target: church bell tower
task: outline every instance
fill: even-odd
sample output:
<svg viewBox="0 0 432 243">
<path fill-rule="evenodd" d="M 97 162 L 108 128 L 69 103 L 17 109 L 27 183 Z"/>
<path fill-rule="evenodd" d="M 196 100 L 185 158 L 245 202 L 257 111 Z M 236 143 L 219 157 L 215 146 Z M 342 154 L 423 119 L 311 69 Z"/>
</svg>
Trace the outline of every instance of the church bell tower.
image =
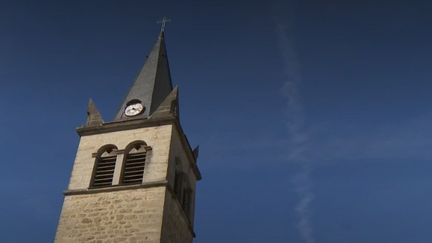
<svg viewBox="0 0 432 243">
<path fill-rule="evenodd" d="M 196 183 L 201 177 L 197 164 L 198 148 L 192 149 L 181 127 L 179 118 L 178 87 L 172 87 L 171 78 L 164 38 L 163 27 L 157 40 L 116 115 L 113 121 L 105 122 L 91 99 L 88 104 L 87 121 L 85 125 L 77 129 L 80 139 L 68 187 L 64 194 L 64 201 L 55 239 L 56 243 L 100 242 L 157 243 L 192 243 L 194 236 L 194 216 Z"/>
</svg>

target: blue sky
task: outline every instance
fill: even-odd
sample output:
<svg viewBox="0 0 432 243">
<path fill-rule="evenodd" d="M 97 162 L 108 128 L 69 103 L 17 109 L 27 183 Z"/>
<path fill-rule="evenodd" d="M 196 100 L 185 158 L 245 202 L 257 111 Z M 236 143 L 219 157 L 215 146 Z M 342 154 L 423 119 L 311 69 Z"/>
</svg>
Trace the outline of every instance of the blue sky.
<svg viewBox="0 0 432 243">
<path fill-rule="evenodd" d="M 180 86 L 182 123 L 192 145 L 201 145 L 199 163 L 204 179 L 198 184 L 196 217 L 197 243 L 242 242 L 344 243 L 431 243 L 432 206 L 432 142 L 431 77 L 432 35 L 430 31 L 432 4 L 420 1 L 258 1 L 239 2 L 221 1 L 163 1 L 21 1 L 2 0 L 0 4 L 0 109 L 3 113 L 0 123 L 0 145 L 2 153 L 0 179 L 1 202 L 0 207 L 2 238 L 4 242 L 49 242 L 53 240 L 63 198 L 62 191 L 66 188 L 79 138 L 74 129 L 85 122 L 86 102 L 92 97 L 106 120 L 111 120 L 158 34 L 157 20 L 166 14 L 174 20 L 167 26 L 166 39 L 173 81 Z"/>
</svg>

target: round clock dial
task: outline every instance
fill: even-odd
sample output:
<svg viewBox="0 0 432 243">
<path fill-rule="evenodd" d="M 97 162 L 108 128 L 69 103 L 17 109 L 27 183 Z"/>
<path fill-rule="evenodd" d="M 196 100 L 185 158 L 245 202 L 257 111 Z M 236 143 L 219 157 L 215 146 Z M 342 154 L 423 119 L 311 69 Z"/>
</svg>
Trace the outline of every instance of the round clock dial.
<svg viewBox="0 0 432 243">
<path fill-rule="evenodd" d="M 131 116 L 135 116 L 141 113 L 144 109 L 143 105 L 140 103 L 134 103 L 136 104 L 131 104 L 126 107 L 125 111 L 125 115 L 130 117 Z"/>
</svg>

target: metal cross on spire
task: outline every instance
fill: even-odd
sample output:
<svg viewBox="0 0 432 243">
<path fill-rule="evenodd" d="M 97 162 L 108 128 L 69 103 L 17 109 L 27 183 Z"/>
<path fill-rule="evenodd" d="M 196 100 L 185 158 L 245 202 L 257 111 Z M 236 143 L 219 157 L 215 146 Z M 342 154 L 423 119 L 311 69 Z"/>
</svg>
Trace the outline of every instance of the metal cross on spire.
<svg viewBox="0 0 432 243">
<path fill-rule="evenodd" d="M 170 19 L 165 16 L 160 20 L 156 22 L 159 24 L 161 24 L 161 32 L 164 32 L 165 28 L 167 22 L 171 22 L 171 19 Z"/>
</svg>

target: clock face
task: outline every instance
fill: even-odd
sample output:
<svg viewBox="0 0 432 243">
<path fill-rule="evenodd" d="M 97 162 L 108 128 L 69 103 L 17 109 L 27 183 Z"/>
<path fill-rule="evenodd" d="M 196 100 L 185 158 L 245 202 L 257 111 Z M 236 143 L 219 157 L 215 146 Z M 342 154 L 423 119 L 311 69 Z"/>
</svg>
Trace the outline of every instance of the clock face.
<svg viewBox="0 0 432 243">
<path fill-rule="evenodd" d="M 142 112 L 143 112 L 144 108 L 142 104 L 140 103 L 135 103 L 127 106 L 125 110 L 125 115 L 129 117 L 138 115 L 139 114 Z"/>
</svg>

